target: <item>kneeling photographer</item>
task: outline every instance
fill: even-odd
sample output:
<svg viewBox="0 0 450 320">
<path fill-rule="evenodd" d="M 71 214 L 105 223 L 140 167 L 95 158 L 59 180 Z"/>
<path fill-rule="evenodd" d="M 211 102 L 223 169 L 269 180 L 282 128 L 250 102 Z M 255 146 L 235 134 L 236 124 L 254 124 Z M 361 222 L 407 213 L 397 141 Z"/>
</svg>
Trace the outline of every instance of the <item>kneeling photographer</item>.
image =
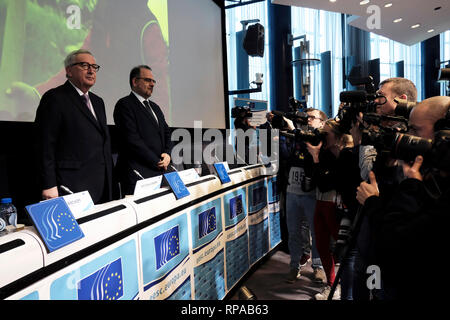
<svg viewBox="0 0 450 320">
<path fill-rule="evenodd" d="M 410 114 L 409 125 L 409 134 L 397 134 L 392 141 L 391 156 L 403 160 L 402 168 L 406 179 L 400 183 L 389 203 L 385 206 L 380 200 L 377 182 L 374 172 L 370 173 L 370 183 L 362 182 L 357 191 L 357 200 L 364 205 L 363 212 L 368 218 L 376 236 L 376 253 L 383 281 L 385 299 L 395 299 L 440 298 L 445 296 L 445 286 L 440 279 L 418 279 L 417 262 L 425 260 L 424 256 L 438 259 L 444 255 L 447 250 L 448 239 L 447 234 L 449 220 L 448 209 L 450 205 L 450 97 L 434 97 L 425 100 L 415 106 Z"/>
</svg>

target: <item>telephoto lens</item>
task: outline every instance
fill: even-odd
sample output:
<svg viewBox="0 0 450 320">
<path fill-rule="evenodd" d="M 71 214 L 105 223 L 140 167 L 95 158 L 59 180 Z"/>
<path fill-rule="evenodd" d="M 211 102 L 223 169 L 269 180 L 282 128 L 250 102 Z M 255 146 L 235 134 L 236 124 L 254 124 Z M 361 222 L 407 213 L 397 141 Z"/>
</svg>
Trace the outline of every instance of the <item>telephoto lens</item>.
<svg viewBox="0 0 450 320">
<path fill-rule="evenodd" d="M 336 242 L 336 246 L 335 248 L 334 255 L 338 261 L 340 261 L 342 257 L 343 251 L 348 242 L 349 236 L 350 236 L 351 226 L 351 221 L 347 214 L 348 213 L 348 209 L 344 208 L 346 209 L 340 209 L 343 213 L 343 215 L 341 219 L 340 224 L 338 235 L 338 238 Z"/>
</svg>

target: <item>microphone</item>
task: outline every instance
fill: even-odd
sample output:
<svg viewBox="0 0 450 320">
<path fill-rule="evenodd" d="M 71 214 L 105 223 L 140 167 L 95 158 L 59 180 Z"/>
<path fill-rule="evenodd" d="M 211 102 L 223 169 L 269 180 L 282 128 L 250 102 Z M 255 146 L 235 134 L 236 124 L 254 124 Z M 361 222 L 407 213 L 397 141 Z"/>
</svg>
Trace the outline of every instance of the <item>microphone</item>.
<svg viewBox="0 0 450 320">
<path fill-rule="evenodd" d="M 169 164 L 170 167 L 177 172 L 179 171 L 171 164 Z"/>
<path fill-rule="evenodd" d="M 73 194 L 73 193 L 70 189 L 63 185 L 60 185 L 60 187 L 65 193 L 69 194 Z"/>
<path fill-rule="evenodd" d="M 133 169 L 133 171 L 136 175 L 137 176 L 141 179 L 144 180 L 144 178 L 137 170 Z"/>
</svg>

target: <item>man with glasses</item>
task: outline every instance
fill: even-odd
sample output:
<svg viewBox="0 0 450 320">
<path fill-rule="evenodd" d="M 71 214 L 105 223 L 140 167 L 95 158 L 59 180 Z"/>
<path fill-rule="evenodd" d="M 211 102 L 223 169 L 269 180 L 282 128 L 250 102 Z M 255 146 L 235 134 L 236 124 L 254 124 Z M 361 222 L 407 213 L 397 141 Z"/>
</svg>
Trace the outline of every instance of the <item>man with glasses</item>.
<svg viewBox="0 0 450 320">
<path fill-rule="evenodd" d="M 132 69 L 130 73 L 129 81 L 132 92 L 127 96 L 120 99 L 115 106 L 114 115 L 114 120 L 118 130 L 119 142 L 119 153 L 117 167 L 116 167 L 121 185 L 122 195 L 133 194 L 137 180 L 151 177 L 163 174 L 167 171 L 171 160 L 170 155 L 172 145 L 170 137 L 170 129 L 160 108 L 157 104 L 149 100 L 153 92 L 156 81 L 151 68 L 146 65 L 141 65 Z"/>
<path fill-rule="evenodd" d="M 286 279 L 287 283 L 293 283 L 300 278 L 302 269 L 312 257 L 313 280 L 319 284 L 325 282 L 326 278 L 316 246 L 314 227 L 314 215 L 316 200 L 316 189 L 312 179 L 312 171 L 313 163 L 312 158 L 307 150 L 305 145 L 296 141 L 287 145 L 286 154 L 281 150 L 281 157 L 289 159 L 287 172 L 289 172 L 288 183 L 286 190 L 286 220 L 288 231 L 288 245 L 290 256 L 290 269 Z M 314 129 L 319 129 L 323 128 L 327 115 L 322 111 L 317 109 L 309 108 L 305 110 L 308 116 L 308 126 Z"/>
<path fill-rule="evenodd" d="M 96 64 L 94 56 L 87 50 L 81 49 L 68 54 L 64 62 L 67 80 L 64 84 L 48 91 L 43 95 L 36 113 L 35 123 L 37 128 L 42 191 L 42 199 L 50 199 L 60 196 L 61 190 L 76 192 L 88 190 L 95 204 L 102 203 L 112 200 L 112 161 L 109 130 L 108 130 L 104 103 L 102 98 L 89 91 L 96 81 L 96 76 L 100 66 Z"/>
</svg>

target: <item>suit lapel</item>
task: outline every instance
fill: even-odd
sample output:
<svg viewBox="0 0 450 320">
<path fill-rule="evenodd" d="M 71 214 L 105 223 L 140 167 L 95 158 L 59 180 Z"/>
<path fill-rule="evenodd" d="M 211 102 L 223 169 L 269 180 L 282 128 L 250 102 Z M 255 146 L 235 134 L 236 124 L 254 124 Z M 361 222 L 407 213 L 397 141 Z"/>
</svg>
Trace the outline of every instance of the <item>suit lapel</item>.
<svg viewBox="0 0 450 320">
<path fill-rule="evenodd" d="M 88 119 L 97 129 L 103 133 L 103 131 L 99 123 L 94 117 L 91 112 L 88 108 L 84 103 L 81 97 L 78 93 L 76 89 L 73 87 L 69 81 L 66 81 L 66 88 L 69 93 L 70 93 L 70 97 L 73 103 Z M 89 94 L 90 100 L 95 112 L 96 112 L 97 117 L 99 117 L 99 113 L 98 108 L 93 102 L 91 98 L 92 96 L 93 95 Z"/>
<path fill-rule="evenodd" d="M 138 109 L 139 114 L 140 113 L 144 113 L 150 120 L 152 124 L 158 128 L 158 132 L 160 132 L 159 128 L 159 124 L 158 124 L 153 116 L 139 100 L 132 92 L 130 95 L 135 103 L 135 105 Z M 156 111 L 155 114 L 157 117 Z"/>
</svg>

